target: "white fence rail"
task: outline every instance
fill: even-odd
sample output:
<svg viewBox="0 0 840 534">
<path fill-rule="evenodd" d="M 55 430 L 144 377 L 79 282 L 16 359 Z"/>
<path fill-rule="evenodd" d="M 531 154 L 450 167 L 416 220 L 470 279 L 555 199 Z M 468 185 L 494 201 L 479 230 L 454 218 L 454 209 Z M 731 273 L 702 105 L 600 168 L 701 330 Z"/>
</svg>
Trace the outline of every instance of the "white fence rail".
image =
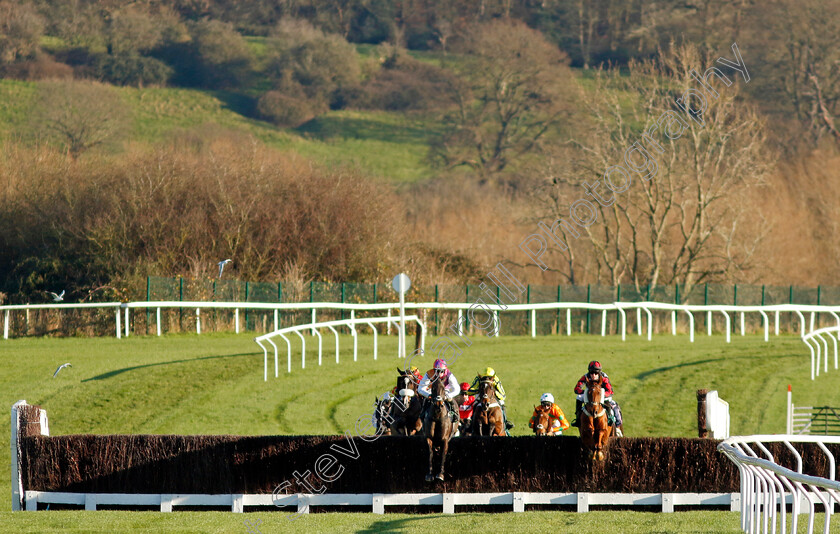
<svg viewBox="0 0 840 534">
<path fill-rule="evenodd" d="M 264 353 L 264 380 L 268 380 L 268 347 L 263 343 L 268 342 L 274 349 L 275 378 L 279 376 L 278 357 L 278 348 L 272 339 L 279 336 L 286 342 L 287 350 L 287 372 L 291 372 L 292 366 L 292 358 L 291 343 L 285 334 L 295 333 L 301 339 L 301 368 L 305 368 L 306 360 L 306 340 L 299 332 L 306 330 L 310 330 L 312 334 L 318 337 L 318 366 L 322 365 L 323 341 L 319 329 L 328 327 L 335 336 L 335 355 L 336 363 L 339 363 L 339 336 L 335 327 L 344 326 L 349 328 L 353 339 L 353 359 L 357 362 L 358 348 L 358 339 L 355 325 L 370 325 L 374 337 L 373 350 L 373 359 L 377 360 L 378 348 L 378 331 L 373 325 L 382 323 L 397 324 L 400 318 L 396 317 L 368 318 L 363 318 L 313 323 L 282 328 L 255 338 L 256 343 L 261 347 Z M 426 326 L 416 315 L 405 316 L 405 321 L 415 321 L 421 330 L 421 339 L 425 339 Z"/>
<path fill-rule="evenodd" d="M 571 310 L 580 310 L 601 312 L 601 335 L 606 336 L 607 312 L 614 311 L 618 313 L 622 340 L 626 338 L 628 327 L 627 313 L 636 310 L 636 333 L 641 336 L 646 329 L 648 341 L 652 338 L 654 313 L 670 313 L 671 333 L 676 336 L 678 314 L 688 318 L 690 339 L 693 343 L 696 329 L 695 314 L 706 313 L 707 335 L 712 336 L 713 316 L 720 315 L 725 323 L 725 332 L 727 343 L 731 341 L 732 323 L 735 316 L 740 316 L 740 334 L 745 335 L 745 314 L 758 314 L 762 318 L 765 342 L 769 340 L 770 314 L 774 315 L 775 335 L 779 335 L 780 313 L 790 313 L 799 319 L 800 335 L 805 336 L 807 330 L 813 332 L 816 318 L 820 313 L 831 317 L 840 329 L 840 306 L 823 306 L 788 304 L 762 306 L 682 305 L 653 302 L 618 302 L 607 304 L 565 302 L 506 305 L 503 311 L 530 311 L 530 336 L 536 337 L 536 313 L 547 311 L 566 311 L 566 334 L 571 335 Z M 131 309 L 156 310 L 156 335 L 162 334 L 160 316 L 161 310 L 169 308 L 194 309 L 196 318 L 196 332 L 201 334 L 201 311 L 209 309 L 224 309 L 235 311 L 235 331 L 240 332 L 239 310 L 274 310 L 274 330 L 279 329 L 279 313 L 285 311 L 311 310 L 311 323 L 317 322 L 317 312 L 323 310 L 349 310 L 352 319 L 357 311 L 369 311 L 394 312 L 399 308 L 399 303 L 359 304 L 335 303 L 267 303 L 232 302 L 169 301 L 144 302 L 22 305 L 0 306 L 0 311 L 4 312 L 4 339 L 8 339 L 11 312 L 36 309 L 116 308 L 116 336 L 129 333 Z M 452 303 L 426 302 L 405 304 L 406 309 L 449 310 L 458 312 L 458 327 L 462 325 L 465 313 L 471 319 L 483 309 L 471 303 Z M 498 312 L 493 306 L 497 333 L 501 325 Z M 643 314 L 647 320 L 643 329 Z M 810 320 L 806 321 L 805 314 L 810 314 Z M 126 326 L 121 329 L 121 321 Z"/>
<path fill-rule="evenodd" d="M 455 514 L 456 506 L 473 505 L 493 505 L 511 508 L 513 512 L 524 512 L 526 505 L 573 505 L 578 512 L 589 512 L 589 506 L 634 506 L 659 507 L 663 513 L 674 512 L 676 506 L 729 506 L 733 512 L 740 508 L 740 495 L 736 493 L 647 493 L 624 494 L 604 493 L 537 493 L 519 492 L 497 493 L 420 493 L 386 494 L 371 493 L 359 494 L 298 494 L 277 496 L 270 494 L 121 494 L 25 491 L 25 510 L 36 511 L 39 504 L 68 504 L 82 506 L 87 510 L 96 510 L 97 505 L 150 506 L 160 506 L 160 512 L 172 512 L 174 506 L 201 506 L 230 507 L 231 511 L 241 513 L 245 507 L 283 507 L 290 512 L 308 514 L 311 506 L 368 506 L 374 514 L 385 514 L 385 506 L 427 506 L 438 507 L 446 514 Z"/>
<path fill-rule="evenodd" d="M 812 330 L 808 335 L 803 334 L 802 339 L 809 348 L 811 355 L 811 379 L 814 380 L 820 373 L 820 363 L 823 362 L 824 372 L 828 373 L 829 350 L 828 339 L 832 340 L 834 360 L 834 369 L 838 369 L 838 339 L 840 339 L 840 323 L 838 326 L 822 328 L 817 330 Z"/>
<path fill-rule="evenodd" d="M 836 473 L 835 458 L 824 444 L 840 444 L 840 437 L 815 437 L 788 435 L 733 436 L 718 445 L 718 450 L 727 456 L 738 467 L 741 478 L 740 494 L 741 528 L 747 533 L 770 532 L 798 532 L 798 516 L 802 513 L 808 513 L 807 533 L 813 534 L 817 504 L 822 504 L 825 512 L 824 533 L 828 534 L 835 503 L 840 501 L 840 482 L 835 481 Z M 802 473 L 802 456 L 794 445 L 800 443 L 816 443 L 828 460 L 829 472 L 827 477 Z M 781 442 L 792 452 L 797 462 L 796 470 L 780 466 L 764 444 L 773 442 Z M 787 517 L 787 503 L 792 504 L 792 512 L 789 525 Z M 760 458 L 753 447 L 766 458 Z"/>
</svg>

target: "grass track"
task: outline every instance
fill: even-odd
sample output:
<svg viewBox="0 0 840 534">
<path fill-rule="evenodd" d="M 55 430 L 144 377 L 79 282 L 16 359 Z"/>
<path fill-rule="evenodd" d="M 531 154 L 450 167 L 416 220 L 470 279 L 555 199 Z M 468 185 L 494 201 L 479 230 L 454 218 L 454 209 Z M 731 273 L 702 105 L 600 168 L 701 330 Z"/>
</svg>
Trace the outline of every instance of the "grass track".
<svg viewBox="0 0 840 534">
<path fill-rule="evenodd" d="M 263 357 L 250 334 L 167 335 L 163 337 L 36 339 L 0 341 L 0 401 L 8 408 L 20 398 L 47 409 L 53 434 L 92 433 L 263 434 L 331 434 L 354 430 L 355 420 L 369 413 L 373 398 L 395 385 L 396 337 L 380 336 L 379 361 L 372 361 L 372 336 L 359 336 L 359 361 L 352 362 L 351 337 L 342 338 L 341 364 L 337 365 L 327 342 L 322 367 L 310 342 L 306 368 L 301 370 L 299 356 L 294 357 L 292 374 L 285 374 L 285 356 L 281 350 L 280 379 L 262 380 Z M 722 398 L 730 402 L 733 434 L 784 432 L 786 384 L 794 384 L 794 401 L 800 405 L 840 405 L 840 373 L 830 372 L 811 383 L 808 352 L 797 336 L 782 336 L 764 344 L 760 336 L 734 336 L 728 345 L 719 334 L 711 338 L 699 335 L 693 345 L 686 336 L 657 335 L 651 343 L 632 335 L 623 344 L 618 337 L 574 336 L 471 338 L 472 344 L 451 366 L 459 381 L 470 381 L 477 370 L 492 365 L 508 389 L 508 413 L 517 426 L 512 433 L 525 435 L 531 410 L 542 392 L 551 391 L 570 417 L 574 405 L 571 389 L 590 359 L 600 359 L 613 382 L 625 416 L 627 433 L 632 436 L 692 436 L 696 434 L 696 388 L 718 388 Z M 178 512 L 170 516 L 124 512 L 85 514 L 81 511 L 14 515 L 2 511 L 0 519 L 16 532 L 48 532 L 67 529 L 72 532 L 129 531 L 134 523 L 149 532 L 247 532 L 240 515 Z M 515 516 L 511 514 L 463 514 L 450 519 L 439 516 L 374 516 L 351 514 L 319 514 L 296 521 L 294 526 L 317 532 L 357 529 L 432 529 L 436 522 L 481 528 L 502 517 L 512 530 L 524 528 L 541 532 L 540 520 L 553 527 L 567 524 L 581 532 L 599 523 L 574 514 L 545 515 L 541 512 Z M 737 514 L 714 513 L 713 530 L 703 530 L 690 511 L 672 515 L 598 512 L 607 525 L 617 517 L 611 530 L 618 532 L 705 532 L 730 531 L 737 526 Z M 0 433 L 0 480 L 9 481 L 9 431 Z M 285 531 L 277 513 L 246 515 L 265 519 L 263 533 Z M 413 362 L 424 370 L 434 359 L 428 354 Z M 0 510 L 10 510 L 10 491 L 0 497 Z M 52 378 L 55 367 L 67 361 L 74 365 Z M 651 530 L 627 530 L 626 525 L 646 524 Z"/>
</svg>

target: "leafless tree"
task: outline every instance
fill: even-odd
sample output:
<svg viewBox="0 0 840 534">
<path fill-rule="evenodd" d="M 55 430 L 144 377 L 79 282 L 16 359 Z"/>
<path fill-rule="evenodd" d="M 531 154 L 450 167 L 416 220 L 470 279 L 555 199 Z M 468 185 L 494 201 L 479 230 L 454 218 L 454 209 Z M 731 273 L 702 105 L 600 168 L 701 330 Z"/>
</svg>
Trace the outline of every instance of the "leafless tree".
<svg viewBox="0 0 840 534">
<path fill-rule="evenodd" d="M 710 78 L 719 98 L 707 94 L 708 109 L 691 117 L 673 105 L 689 89 L 699 89 L 690 72 L 693 68 L 703 73 L 712 63 L 692 46 L 682 46 L 661 57 L 661 61 L 631 64 L 629 76 L 623 76 L 617 71 L 597 71 L 594 86 L 582 94 L 590 127 L 582 129 L 562 155 L 571 159 L 559 168 L 547 168 L 541 191 L 547 209 L 543 215 L 569 220 L 571 203 L 583 197 L 597 210 L 596 219 L 587 226 L 571 225 L 580 237 L 576 239 L 573 232 L 560 226 L 558 232 L 569 246 L 564 254 L 570 279 L 575 279 L 575 269 L 591 256 L 595 271 L 590 277 L 610 285 L 631 282 L 637 286 L 683 283 L 686 296 L 697 283 L 728 279 L 753 267 L 758 244 L 767 229 L 751 235 L 743 230 L 762 216 L 743 201 L 748 190 L 761 185 L 772 162 L 765 147 L 764 123 L 747 103 L 737 98 L 737 83 L 728 87 Z M 612 191 L 605 186 L 605 171 L 620 164 L 627 172 L 611 172 Z M 626 152 L 636 143 L 651 157 L 644 159 L 639 149 L 627 156 Z M 658 129 L 648 137 L 642 137 L 646 129 L 658 123 Z M 600 179 L 596 192 L 600 199 L 589 193 Z M 676 136 L 663 135 L 665 128 Z"/>
<path fill-rule="evenodd" d="M 51 81 L 41 83 L 34 113 L 35 126 L 39 135 L 49 138 L 54 138 L 63 144 L 70 156 L 75 158 L 86 151 L 116 138 L 123 130 L 126 124 L 126 115 L 123 104 L 114 90 L 106 85 L 87 81 Z"/>
</svg>

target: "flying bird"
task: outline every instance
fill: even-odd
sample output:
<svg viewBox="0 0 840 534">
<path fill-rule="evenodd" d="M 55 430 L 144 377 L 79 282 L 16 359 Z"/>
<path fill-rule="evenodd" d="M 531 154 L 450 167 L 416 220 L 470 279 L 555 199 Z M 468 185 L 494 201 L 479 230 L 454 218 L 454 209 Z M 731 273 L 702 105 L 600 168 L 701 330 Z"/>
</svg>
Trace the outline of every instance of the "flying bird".
<svg viewBox="0 0 840 534">
<path fill-rule="evenodd" d="M 56 302 L 60 302 L 64 300 L 65 290 L 61 290 L 63 291 L 59 294 L 53 293 L 55 292 L 50 292 L 50 293 L 53 297 L 53 301 Z"/>
<path fill-rule="evenodd" d="M 66 367 L 71 367 L 73 366 L 69 363 L 65 363 L 57 368 L 53 376 L 54 379 L 58 373 L 60 370 Z"/>
<path fill-rule="evenodd" d="M 233 261 L 230 259 L 226 259 L 222 261 L 221 260 L 218 264 L 219 268 L 219 278 L 223 277 L 222 276 L 223 270 L 226 264 L 230 263 Z"/>
</svg>

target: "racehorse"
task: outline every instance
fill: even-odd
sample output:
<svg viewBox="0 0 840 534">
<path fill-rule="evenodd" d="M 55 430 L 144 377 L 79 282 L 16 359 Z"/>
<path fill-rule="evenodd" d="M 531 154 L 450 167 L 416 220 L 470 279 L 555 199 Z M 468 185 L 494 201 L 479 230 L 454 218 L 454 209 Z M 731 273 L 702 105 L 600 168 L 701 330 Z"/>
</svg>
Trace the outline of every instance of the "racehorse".
<svg viewBox="0 0 840 534">
<path fill-rule="evenodd" d="M 600 375 L 594 380 L 588 375 L 584 395 L 584 403 L 581 410 L 580 421 L 580 438 L 583 445 L 589 452 L 589 460 L 603 461 L 605 457 L 604 450 L 613 429 L 609 426 L 606 411 L 602 403 L 604 398 Z"/>
<path fill-rule="evenodd" d="M 479 390 L 476 406 L 473 417 L 473 432 L 481 436 L 486 435 L 503 436 L 505 435 L 503 418 L 501 408 L 497 399 L 491 377 L 481 377 L 480 381 Z"/>
<path fill-rule="evenodd" d="M 429 471 L 425 478 L 428 483 L 436 478 L 440 481 L 444 481 L 444 467 L 450 438 L 454 435 L 457 427 L 450 417 L 449 406 L 446 399 L 447 395 L 443 379 L 439 375 L 436 380 L 432 380 L 431 393 L 427 402 L 431 403 L 424 421 L 425 434 L 429 450 Z M 434 457 L 437 450 L 441 451 L 438 475 L 434 477 Z"/>
<path fill-rule="evenodd" d="M 536 423 L 532 428 L 536 436 L 547 436 L 551 434 L 549 433 L 550 427 L 550 422 L 549 409 L 535 406 L 534 408 L 537 415 Z"/>
<path fill-rule="evenodd" d="M 384 426 L 384 429 L 381 433 L 381 435 L 391 435 L 391 430 L 390 425 L 387 424 L 387 420 L 390 415 L 393 403 L 390 395 L 384 398 L 375 398 L 374 424 L 378 433 L 380 428 Z"/>
<path fill-rule="evenodd" d="M 422 412 L 422 399 L 416 393 L 417 385 L 414 377 L 411 373 L 398 368 L 399 375 L 396 388 L 397 397 L 392 403 L 390 414 L 392 421 L 390 428 L 392 435 L 413 435 L 421 430 L 423 422 L 420 417 Z"/>
</svg>

